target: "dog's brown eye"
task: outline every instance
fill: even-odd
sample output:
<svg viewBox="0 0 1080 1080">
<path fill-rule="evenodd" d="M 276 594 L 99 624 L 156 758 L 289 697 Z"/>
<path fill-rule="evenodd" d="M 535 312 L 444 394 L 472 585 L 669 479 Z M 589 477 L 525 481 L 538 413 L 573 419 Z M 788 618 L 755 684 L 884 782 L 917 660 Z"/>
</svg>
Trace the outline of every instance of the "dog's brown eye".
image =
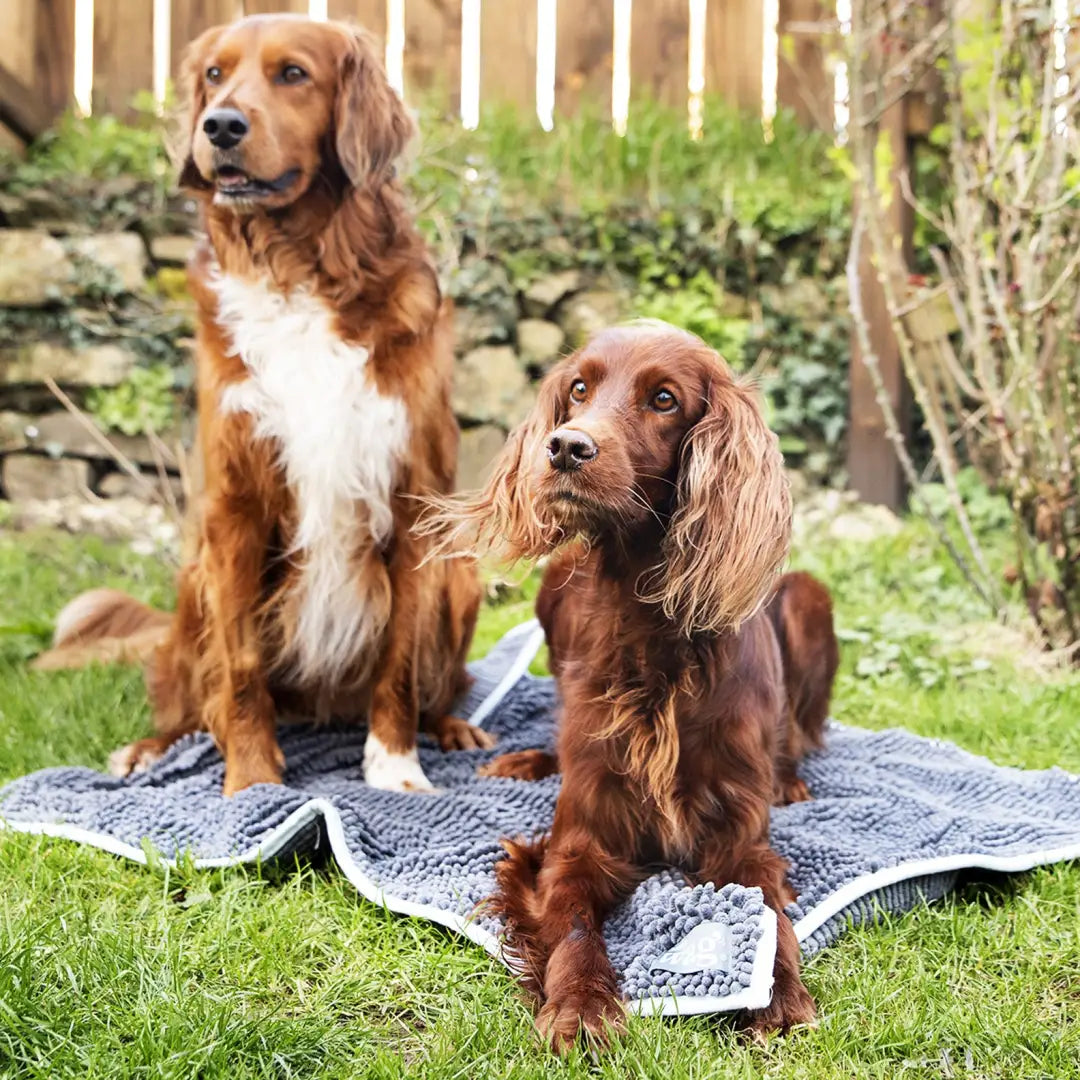
<svg viewBox="0 0 1080 1080">
<path fill-rule="evenodd" d="M 205 75 L 207 82 L 215 85 L 220 82 L 222 75 L 220 67 L 216 66 L 210 66 L 207 70 Z"/>
<path fill-rule="evenodd" d="M 587 387 L 584 380 L 578 379 L 572 383 L 570 393 L 572 400 L 579 402 L 584 401 L 587 391 Z"/>
<path fill-rule="evenodd" d="M 677 401 L 673 394 L 667 389 L 659 389 L 653 396 L 651 403 L 651 407 L 656 411 L 664 413 L 674 411 L 677 407 Z"/>
<path fill-rule="evenodd" d="M 307 78 L 307 74 L 305 70 L 297 65 L 293 64 L 288 64 L 282 68 L 280 79 L 283 83 L 290 84 L 295 84 L 303 81 Z"/>
</svg>

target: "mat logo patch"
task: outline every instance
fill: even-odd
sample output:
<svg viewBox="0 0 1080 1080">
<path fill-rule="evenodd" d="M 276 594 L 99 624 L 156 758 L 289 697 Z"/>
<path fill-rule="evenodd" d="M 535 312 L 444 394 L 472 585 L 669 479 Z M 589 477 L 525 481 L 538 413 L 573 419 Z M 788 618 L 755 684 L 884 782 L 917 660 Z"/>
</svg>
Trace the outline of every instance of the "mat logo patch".
<svg viewBox="0 0 1080 1080">
<path fill-rule="evenodd" d="M 708 970 L 731 971 L 733 966 L 731 931 L 727 924 L 709 921 L 701 923 L 695 927 L 675 946 L 654 960 L 649 967 L 650 972 L 660 970 L 678 974 L 690 974 Z"/>
</svg>

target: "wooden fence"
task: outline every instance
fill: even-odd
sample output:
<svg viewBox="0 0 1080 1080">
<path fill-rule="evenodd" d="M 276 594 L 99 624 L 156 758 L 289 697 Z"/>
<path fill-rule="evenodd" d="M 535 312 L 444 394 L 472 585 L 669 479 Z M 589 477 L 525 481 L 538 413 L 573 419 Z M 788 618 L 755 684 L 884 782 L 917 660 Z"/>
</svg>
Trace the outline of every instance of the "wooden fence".
<svg viewBox="0 0 1080 1080">
<path fill-rule="evenodd" d="M 124 113 L 136 92 L 163 85 L 166 62 L 171 75 L 186 44 L 206 28 L 249 13 L 283 11 L 316 14 L 359 22 L 391 42 L 401 42 L 400 73 L 406 100 L 435 98 L 456 113 L 461 101 L 463 11 L 479 11 L 479 96 L 482 101 L 509 101 L 531 111 L 536 105 L 539 20 L 554 18 L 554 116 L 567 115 L 585 95 L 612 106 L 613 70 L 620 60 L 615 51 L 619 20 L 629 21 L 629 56 L 621 58 L 628 75 L 631 94 L 646 93 L 676 105 L 688 100 L 691 28 L 703 36 L 702 74 L 705 92 L 718 92 L 740 107 L 758 111 L 772 100 L 797 110 L 808 123 L 831 123 L 832 88 L 816 38 L 800 33 L 777 49 L 775 88 L 763 86 L 765 42 L 786 38 L 787 26 L 803 27 L 826 16 L 827 0 L 0 0 L 0 100 L 11 96 L 4 89 L 15 81 L 26 90 L 26 107 L 52 115 L 75 100 L 76 38 L 80 38 L 80 68 L 93 74 L 88 84 L 91 110 Z M 777 18 L 778 36 L 765 24 L 766 16 Z M 85 40 L 92 35 L 92 57 L 88 57 Z M 464 26 L 466 34 L 475 33 L 475 24 Z"/>
</svg>

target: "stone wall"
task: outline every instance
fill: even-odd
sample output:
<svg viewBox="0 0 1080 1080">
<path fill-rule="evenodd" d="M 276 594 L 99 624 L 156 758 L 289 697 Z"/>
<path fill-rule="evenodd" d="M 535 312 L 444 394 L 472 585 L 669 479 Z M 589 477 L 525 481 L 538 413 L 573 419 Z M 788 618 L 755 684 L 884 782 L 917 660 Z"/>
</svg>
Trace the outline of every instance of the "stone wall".
<svg viewBox="0 0 1080 1080">
<path fill-rule="evenodd" d="M 757 374 L 789 464 L 816 480 L 840 484 L 847 415 L 848 326 L 841 269 L 847 243 L 843 231 L 828 226 L 797 232 L 764 222 L 735 229 L 726 217 L 633 204 L 579 210 L 508 200 L 493 192 L 470 193 L 471 202 L 446 216 L 420 216 L 439 261 L 444 287 L 456 304 L 457 352 L 454 404 L 462 429 L 458 486 L 471 488 L 483 482 L 508 430 L 526 415 L 543 373 L 591 332 L 635 312 L 662 317 L 700 333 L 740 368 Z M 193 432 L 190 349 L 194 326 L 183 265 L 193 244 L 194 206 L 190 200 L 120 176 L 87 192 L 76 184 L 62 196 L 44 189 L 0 190 L 0 500 L 0 520 L 15 507 L 49 498 L 96 508 L 152 496 L 163 505 L 182 498 L 181 479 Z M 157 407 L 154 439 L 132 421 L 132 414 L 156 393 Z M 64 409 L 44 383 L 53 378 L 81 411 L 80 419 Z M 96 416 L 100 430 L 87 431 L 86 423 Z"/>
<path fill-rule="evenodd" d="M 583 342 L 590 333 L 623 317 L 630 309 L 630 299 L 624 292 L 575 270 L 555 272 L 538 278 L 519 289 L 511 286 L 500 264 L 478 260 L 450 276 L 449 290 L 456 303 L 456 365 L 453 404 L 462 428 L 458 483 L 463 488 L 478 486 L 486 479 L 493 459 L 509 430 L 525 418 L 535 399 L 536 384 L 561 357 Z M 484 291 L 484 277 L 494 278 L 497 287 Z"/>
<path fill-rule="evenodd" d="M 89 409 L 95 390 L 120 386 L 141 366 L 162 362 L 177 369 L 179 386 L 189 387 L 192 314 L 181 269 L 194 241 L 186 234 L 145 237 L 135 230 L 87 234 L 76 223 L 50 220 L 0 230 L 0 494 L 13 505 L 53 499 L 89 501 L 152 497 L 165 481 L 178 501 L 183 499 L 184 458 L 194 432 L 191 390 L 176 390 L 177 422 L 154 436 L 109 430 Z M 532 278 L 517 289 L 498 260 L 464 255 L 444 280 L 456 306 L 457 365 L 453 403 L 462 427 L 459 487 L 481 484 L 509 429 L 524 418 L 534 399 L 535 384 L 555 362 L 593 330 L 618 319 L 629 311 L 630 297 L 609 282 L 577 270 L 561 270 Z M 83 414 L 77 418 L 48 390 L 45 379 L 53 379 Z"/>
<path fill-rule="evenodd" d="M 77 417 L 45 386 L 52 379 L 76 407 L 83 410 L 92 391 L 120 386 L 143 364 L 155 360 L 180 364 L 190 343 L 191 317 L 185 300 L 168 299 L 161 282 L 176 274 L 193 241 L 185 237 L 170 238 L 169 245 L 148 244 L 138 232 L 80 233 L 74 223 L 53 222 L 22 228 L 0 228 L 0 484 L 5 499 L 18 504 L 44 499 L 145 497 L 164 482 L 180 494 L 181 457 L 190 446 L 193 426 L 184 409 L 186 395 L 178 393 L 175 425 L 153 437 L 106 430 L 84 411 Z M 140 476 L 128 474 L 118 463 L 119 457 Z"/>
</svg>

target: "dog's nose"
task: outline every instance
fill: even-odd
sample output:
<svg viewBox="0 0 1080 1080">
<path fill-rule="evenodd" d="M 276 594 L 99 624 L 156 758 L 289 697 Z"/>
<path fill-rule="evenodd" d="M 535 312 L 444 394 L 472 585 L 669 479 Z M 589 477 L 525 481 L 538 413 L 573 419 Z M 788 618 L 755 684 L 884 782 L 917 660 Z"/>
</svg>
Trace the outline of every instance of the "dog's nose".
<svg viewBox="0 0 1080 1080">
<path fill-rule="evenodd" d="M 203 121 L 203 129 L 213 146 L 222 149 L 229 149 L 237 145 L 249 131 L 248 119 L 236 108 L 217 108 L 207 114 Z"/>
<path fill-rule="evenodd" d="M 583 431 L 567 428 L 560 428 L 550 436 L 547 448 L 550 462 L 554 469 L 565 472 L 577 470 L 584 464 L 597 456 L 598 448 L 593 439 Z"/>
</svg>

